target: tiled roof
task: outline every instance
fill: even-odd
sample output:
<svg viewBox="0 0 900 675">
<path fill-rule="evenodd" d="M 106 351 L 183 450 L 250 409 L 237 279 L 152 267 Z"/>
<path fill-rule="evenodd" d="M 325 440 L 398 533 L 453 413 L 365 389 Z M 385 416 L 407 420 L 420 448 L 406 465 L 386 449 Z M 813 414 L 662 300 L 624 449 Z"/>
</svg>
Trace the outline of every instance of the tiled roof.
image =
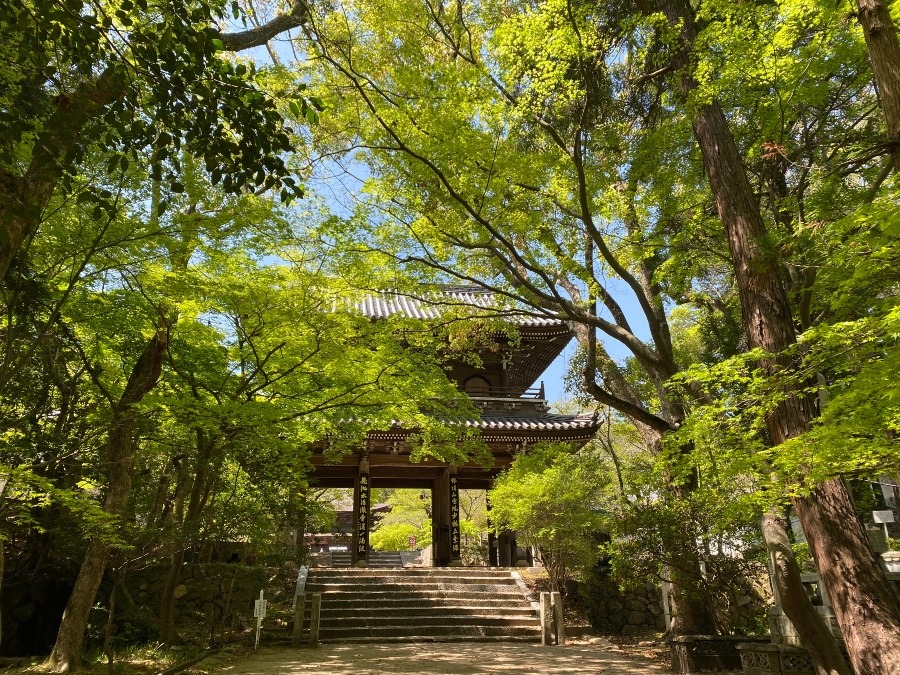
<svg viewBox="0 0 900 675">
<path fill-rule="evenodd" d="M 470 428 L 474 428 L 484 431 L 566 431 L 589 431 L 597 428 L 597 422 L 593 415 L 589 414 L 581 415 L 562 415 L 550 413 L 516 417 L 500 414 L 489 414 L 477 419 L 468 419 L 461 423 Z M 400 433 L 404 435 L 411 432 L 399 420 L 393 420 L 390 430 L 375 430 L 368 432 L 376 436 L 380 434 Z"/>
<path fill-rule="evenodd" d="M 490 310 L 508 318 L 518 325 L 556 327 L 563 326 L 564 322 L 558 319 L 524 314 L 506 305 L 496 303 L 494 293 L 472 286 L 470 287 L 449 287 L 429 295 L 414 297 L 394 292 L 384 291 L 364 298 L 351 304 L 365 316 L 375 319 L 386 318 L 397 314 L 410 318 L 427 320 L 441 318 L 450 307 L 473 307 Z"/>
<path fill-rule="evenodd" d="M 565 431 L 588 430 L 596 428 L 597 424 L 593 416 L 580 416 L 547 414 L 534 417 L 499 417 L 487 416 L 477 420 L 468 420 L 465 426 L 488 431 Z"/>
</svg>

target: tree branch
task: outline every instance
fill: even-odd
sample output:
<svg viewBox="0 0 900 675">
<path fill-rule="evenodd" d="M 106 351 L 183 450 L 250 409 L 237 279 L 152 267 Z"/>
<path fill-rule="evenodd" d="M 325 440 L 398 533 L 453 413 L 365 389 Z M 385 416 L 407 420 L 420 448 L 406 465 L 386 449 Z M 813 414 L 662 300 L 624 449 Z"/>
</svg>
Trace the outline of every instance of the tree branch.
<svg viewBox="0 0 900 675">
<path fill-rule="evenodd" d="M 309 16 L 309 7 L 303 0 L 294 0 L 288 13 L 278 15 L 268 22 L 248 30 L 232 33 L 221 33 L 220 37 L 224 44 L 226 50 L 236 52 L 267 44 L 269 40 L 284 32 L 302 25 Z"/>
</svg>

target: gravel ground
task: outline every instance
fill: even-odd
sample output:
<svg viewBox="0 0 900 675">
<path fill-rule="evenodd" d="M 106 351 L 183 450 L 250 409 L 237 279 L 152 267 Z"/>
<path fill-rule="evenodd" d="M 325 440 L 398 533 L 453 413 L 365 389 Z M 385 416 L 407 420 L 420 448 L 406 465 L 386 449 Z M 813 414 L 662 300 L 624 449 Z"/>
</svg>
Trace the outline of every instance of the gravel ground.
<svg viewBox="0 0 900 675">
<path fill-rule="evenodd" d="M 314 649 L 264 648 L 254 655 L 236 660 L 227 657 L 219 663 L 214 659 L 203 662 L 195 672 L 235 675 L 293 675 L 311 673 L 334 675 L 413 675 L 501 675 L 508 674 L 559 675 L 581 675 L 591 673 L 611 675 L 637 675 L 672 672 L 658 662 L 629 656 L 602 638 L 572 641 L 563 647 L 544 647 L 528 643 L 430 643 L 370 645 L 366 644 L 327 645 Z"/>
</svg>

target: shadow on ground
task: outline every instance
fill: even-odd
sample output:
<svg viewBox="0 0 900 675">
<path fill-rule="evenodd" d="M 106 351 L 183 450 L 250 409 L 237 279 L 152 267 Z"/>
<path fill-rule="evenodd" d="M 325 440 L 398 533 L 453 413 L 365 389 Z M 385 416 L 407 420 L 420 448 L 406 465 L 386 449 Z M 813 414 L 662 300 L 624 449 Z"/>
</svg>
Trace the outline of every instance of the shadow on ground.
<svg viewBox="0 0 900 675">
<path fill-rule="evenodd" d="M 560 647 L 542 647 L 530 644 L 500 643 L 430 643 L 387 645 L 329 645 L 314 649 L 267 649 L 239 663 L 224 664 L 220 667 L 204 671 L 234 675 L 291 675 L 309 673 L 333 675 L 387 675 L 391 674 L 454 675 L 501 675 L 505 674 L 576 675 L 599 673 L 610 675 L 640 675 L 672 672 L 660 664 L 629 658 L 607 643 L 581 642 Z"/>
</svg>

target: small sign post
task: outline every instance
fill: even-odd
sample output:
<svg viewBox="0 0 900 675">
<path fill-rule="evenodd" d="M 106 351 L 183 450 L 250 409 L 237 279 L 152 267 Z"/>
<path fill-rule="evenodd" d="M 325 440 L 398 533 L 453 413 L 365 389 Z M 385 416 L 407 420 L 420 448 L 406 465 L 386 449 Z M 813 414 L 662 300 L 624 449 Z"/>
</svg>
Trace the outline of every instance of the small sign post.
<svg viewBox="0 0 900 675">
<path fill-rule="evenodd" d="M 873 519 L 876 524 L 880 522 L 883 526 L 886 538 L 889 537 L 887 524 L 895 522 L 893 510 L 878 510 L 873 512 Z"/>
<path fill-rule="evenodd" d="M 408 545 L 411 550 L 415 548 L 416 544 L 416 536 L 412 535 L 414 536 L 409 536 L 408 541 Z"/>
<path fill-rule="evenodd" d="M 267 602 L 264 598 L 264 590 L 260 591 L 259 599 L 254 601 L 254 616 L 257 620 L 255 643 L 254 650 L 258 649 L 262 619 L 266 617 Z"/>
</svg>

